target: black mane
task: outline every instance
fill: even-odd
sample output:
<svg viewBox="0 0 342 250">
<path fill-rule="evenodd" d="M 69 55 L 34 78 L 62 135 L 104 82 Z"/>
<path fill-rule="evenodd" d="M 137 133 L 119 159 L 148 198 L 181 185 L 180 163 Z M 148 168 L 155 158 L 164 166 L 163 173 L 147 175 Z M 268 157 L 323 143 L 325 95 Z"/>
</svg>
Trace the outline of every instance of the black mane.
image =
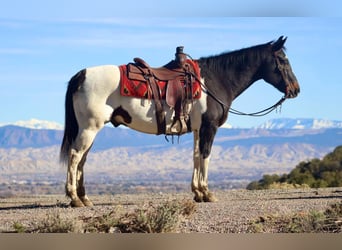
<svg viewBox="0 0 342 250">
<path fill-rule="evenodd" d="M 267 52 L 269 51 L 268 49 L 272 42 L 269 42 L 264 44 L 241 49 L 223 53 L 216 55 L 206 57 L 202 57 L 198 60 L 205 64 L 206 64 L 208 68 L 215 71 L 220 70 L 227 70 L 232 68 L 232 67 L 236 68 L 236 67 L 240 68 L 244 66 L 245 68 L 251 64 L 255 64 L 255 62 L 260 60 L 269 55 Z"/>
</svg>

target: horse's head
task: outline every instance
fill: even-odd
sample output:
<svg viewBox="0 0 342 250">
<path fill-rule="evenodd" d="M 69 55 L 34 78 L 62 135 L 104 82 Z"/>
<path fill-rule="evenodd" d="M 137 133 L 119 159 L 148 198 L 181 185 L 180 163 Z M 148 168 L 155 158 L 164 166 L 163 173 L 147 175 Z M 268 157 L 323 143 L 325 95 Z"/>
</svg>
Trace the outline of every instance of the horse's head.
<svg viewBox="0 0 342 250">
<path fill-rule="evenodd" d="M 267 82 L 271 84 L 275 87 L 280 91 L 284 93 L 286 98 L 293 98 L 297 96 L 300 92 L 300 88 L 296 77 L 292 70 L 290 63 L 284 52 L 284 44 L 287 38 L 283 38 L 282 35 L 278 40 L 269 44 L 269 48 L 271 52 L 269 57 L 267 57 L 266 63 L 263 69 L 263 79 Z"/>
</svg>

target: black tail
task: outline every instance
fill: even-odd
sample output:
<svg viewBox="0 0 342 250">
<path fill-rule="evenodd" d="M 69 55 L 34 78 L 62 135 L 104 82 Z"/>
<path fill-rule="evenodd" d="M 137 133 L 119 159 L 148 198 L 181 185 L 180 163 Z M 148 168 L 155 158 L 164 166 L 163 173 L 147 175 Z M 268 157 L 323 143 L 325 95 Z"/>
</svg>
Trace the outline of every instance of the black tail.
<svg viewBox="0 0 342 250">
<path fill-rule="evenodd" d="M 79 72 L 71 78 L 68 84 L 65 101 L 65 123 L 64 134 L 61 146 L 60 153 L 60 162 L 65 164 L 68 162 L 69 154 L 71 147 L 77 136 L 79 127 L 76 118 L 74 110 L 73 101 L 73 95 L 79 88 L 85 80 L 86 70 L 84 69 Z"/>
</svg>

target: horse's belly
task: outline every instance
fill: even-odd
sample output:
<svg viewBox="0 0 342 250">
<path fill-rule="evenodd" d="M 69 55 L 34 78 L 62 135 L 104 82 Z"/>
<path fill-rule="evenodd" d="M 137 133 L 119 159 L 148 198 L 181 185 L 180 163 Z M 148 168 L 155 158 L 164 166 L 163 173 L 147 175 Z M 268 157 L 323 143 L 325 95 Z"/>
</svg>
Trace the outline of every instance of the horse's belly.
<svg viewBox="0 0 342 250">
<path fill-rule="evenodd" d="M 158 134 L 158 128 L 156 116 L 155 111 L 155 105 L 153 100 L 139 99 L 140 98 L 121 97 L 121 104 L 120 108 L 124 111 L 127 117 L 126 118 L 118 116 L 114 118 L 120 124 L 122 124 L 132 129 L 145 133 L 154 134 Z M 165 113 L 166 129 L 166 133 L 171 134 L 171 126 L 174 130 L 175 125 L 173 122 L 173 118 L 175 114 L 174 110 L 170 108 L 167 104 L 163 103 L 163 109 Z M 191 106 L 192 111 L 190 115 L 192 130 L 200 127 L 200 117 L 202 112 L 198 108 L 195 101 L 192 107 Z"/>
<path fill-rule="evenodd" d="M 153 101 L 149 100 L 135 98 L 131 98 L 129 105 L 123 105 L 123 109 L 125 109 L 130 116 L 132 122 L 126 123 L 128 122 L 121 122 L 126 126 L 132 129 L 145 133 L 153 134 L 157 134 L 158 128 L 156 116 L 155 111 L 155 105 Z M 167 121 L 169 121 L 174 114 L 174 111 L 164 105 L 166 124 L 171 123 Z"/>
</svg>

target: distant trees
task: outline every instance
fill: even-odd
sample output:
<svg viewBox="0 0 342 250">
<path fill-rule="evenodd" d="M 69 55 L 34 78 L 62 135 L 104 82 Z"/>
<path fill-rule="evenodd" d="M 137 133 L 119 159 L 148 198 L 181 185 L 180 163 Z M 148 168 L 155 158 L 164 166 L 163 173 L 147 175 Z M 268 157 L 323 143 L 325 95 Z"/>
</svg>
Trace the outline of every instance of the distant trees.
<svg viewBox="0 0 342 250">
<path fill-rule="evenodd" d="M 247 189 L 251 190 L 258 189 L 268 189 L 271 185 L 275 183 L 283 184 L 289 184 L 293 186 L 308 186 L 312 188 L 329 187 L 342 187 L 342 146 L 339 146 L 334 149 L 334 151 L 326 155 L 322 160 L 318 159 L 313 159 L 309 161 L 305 162 L 301 162 L 288 174 L 284 174 L 280 176 L 276 174 L 270 175 L 264 175 L 262 179 L 258 181 L 254 181 L 248 184 Z"/>
</svg>

